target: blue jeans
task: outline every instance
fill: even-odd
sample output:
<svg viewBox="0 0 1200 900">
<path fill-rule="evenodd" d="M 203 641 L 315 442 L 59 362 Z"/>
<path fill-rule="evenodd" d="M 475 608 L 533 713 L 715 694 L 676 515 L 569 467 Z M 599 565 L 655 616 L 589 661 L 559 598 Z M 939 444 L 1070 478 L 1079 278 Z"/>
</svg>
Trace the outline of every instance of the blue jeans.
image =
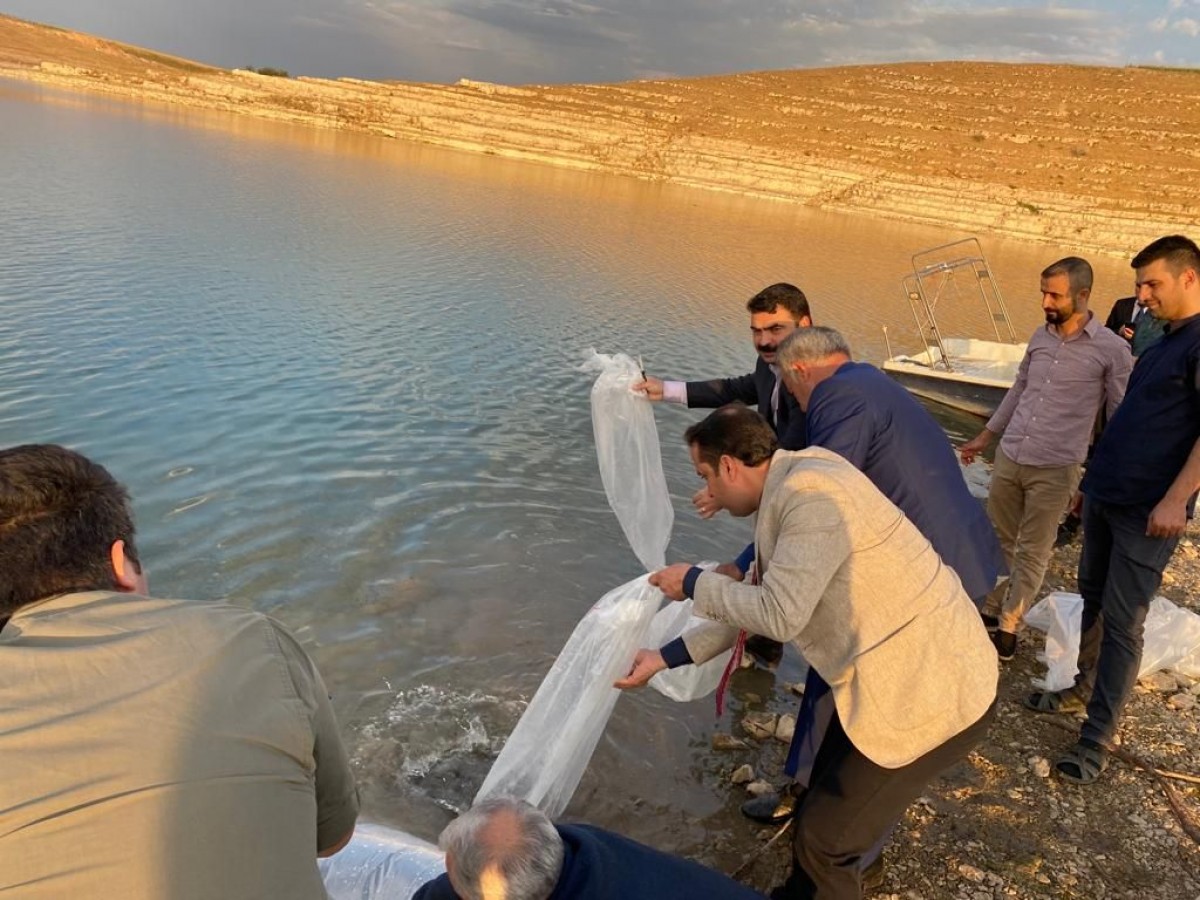
<svg viewBox="0 0 1200 900">
<path fill-rule="evenodd" d="M 1078 587 L 1083 599 L 1082 630 L 1076 691 L 1087 700 L 1087 718 L 1080 737 L 1108 746 L 1117 732 L 1119 718 L 1135 684 L 1143 650 L 1144 624 L 1151 600 L 1160 586 L 1162 574 L 1180 538 L 1152 538 L 1145 534 L 1150 508 L 1114 505 L 1085 496 L 1082 514 L 1083 542 L 1078 574 Z"/>
</svg>

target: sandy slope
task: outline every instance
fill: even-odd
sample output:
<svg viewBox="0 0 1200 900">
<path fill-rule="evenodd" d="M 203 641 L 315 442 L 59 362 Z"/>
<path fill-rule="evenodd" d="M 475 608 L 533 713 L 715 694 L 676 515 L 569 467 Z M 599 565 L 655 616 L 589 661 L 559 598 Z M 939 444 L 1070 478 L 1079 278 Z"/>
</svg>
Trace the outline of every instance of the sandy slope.
<svg viewBox="0 0 1200 900">
<path fill-rule="evenodd" d="M 796 201 L 820 207 L 1052 242 L 1084 251 L 1127 254 L 1164 232 L 1200 233 L 1200 72 L 969 63 L 931 63 L 755 73 L 707 78 L 615 84 L 510 87 L 464 81 L 456 86 L 272 77 L 214 68 L 122 44 L 0 16 L 0 74 L 69 89 L 89 90 L 412 140 L 584 169 Z"/>
</svg>

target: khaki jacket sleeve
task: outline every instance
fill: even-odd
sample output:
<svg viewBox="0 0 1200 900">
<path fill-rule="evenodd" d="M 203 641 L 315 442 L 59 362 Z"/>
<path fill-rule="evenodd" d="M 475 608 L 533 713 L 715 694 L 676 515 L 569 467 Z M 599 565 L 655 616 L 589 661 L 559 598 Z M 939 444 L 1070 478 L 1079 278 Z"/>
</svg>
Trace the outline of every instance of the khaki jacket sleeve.
<svg viewBox="0 0 1200 900">
<path fill-rule="evenodd" d="M 727 625 L 782 641 L 791 641 L 804 629 L 832 579 L 849 557 L 851 548 L 850 538 L 838 508 L 830 498 L 816 491 L 792 494 L 783 510 L 779 531 L 761 585 L 748 585 L 711 573 L 703 573 L 696 581 L 694 610 L 699 615 Z"/>
<path fill-rule="evenodd" d="M 333 711 L 329 693 L 315 664 L 293 636 L 282 626 L 272 620 L 296 690 L 308 709 L 313 744 L 314 782 L 317 811 L 317 853 L 331 848 L 353 830 L 359 810 L 359 799 L 347 752 Z"/>
</svg>

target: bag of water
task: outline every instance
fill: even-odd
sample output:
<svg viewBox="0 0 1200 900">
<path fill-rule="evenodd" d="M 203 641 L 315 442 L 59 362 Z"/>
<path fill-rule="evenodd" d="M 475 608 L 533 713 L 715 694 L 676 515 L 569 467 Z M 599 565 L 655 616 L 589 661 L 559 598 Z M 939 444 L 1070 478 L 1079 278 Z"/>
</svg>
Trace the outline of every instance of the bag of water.
<svg viewBox="0 0 1200 900">
<path fill-rule="evenodd" d="M 562 813 L 577 787 L 620 693 L 611 683 L 627 673 L 637 649 L 646 645 L 654 621 L 654 638 L 664 642 L 678 636 L 690 616 L 690 605 L 670 604 L 655 618 L 664 596 L 642 576 L 606 593 L 585 615 L 572 634 L 513 731 L 476 796 L 476 802 L 495 796 L 516 796 L 537 806 L 553 817 Z M 631 389 L 641 378 L 640 367 L 627 354 L 606 355 L 593 352 L 583 368 L 599 372 L 591 393 L 593 426 L 600 470 L 606 494 L 628 540 L 642 564 L 652 571 L 663 566 L 674 518 L 662 468 L 657 431 L 650 403 Z M 651 684 L 676 699 L 691 699 L 694 691 L 719 680 L 726 657 L 711 661 L 703 674 L 678 670 L 683 677 L 662 679 L 675 673 L 661 672 Z M 715 662 L 716 678 L 710 677 Z"/>
</svg>

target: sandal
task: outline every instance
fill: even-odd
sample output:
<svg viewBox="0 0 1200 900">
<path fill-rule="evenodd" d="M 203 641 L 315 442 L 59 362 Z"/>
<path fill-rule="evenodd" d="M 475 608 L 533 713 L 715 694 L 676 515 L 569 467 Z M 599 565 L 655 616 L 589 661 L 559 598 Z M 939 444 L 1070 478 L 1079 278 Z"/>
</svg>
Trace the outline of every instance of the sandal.
<svg viewBox="0 0 1200 900">
<path fill-rule="evenodd" d="M 1086 711 L 1086 704 L 1073 687 L 1059 691 L 1047 691 L 1030 693 L 1024 700 L 1023 704 L 1026 708 L 1039 713 L 1066 714 L 1082 713 Z"/>
<path fill-rule="evenodd" d="M 1060 778 L 1079 785 L 1089 785 L 1095 782 L 1107 767 L 1109 760 L 1108 751 L 1101 745 L 1082 739 L 1055 762 L 1055 768 Z"/>
</svg>

